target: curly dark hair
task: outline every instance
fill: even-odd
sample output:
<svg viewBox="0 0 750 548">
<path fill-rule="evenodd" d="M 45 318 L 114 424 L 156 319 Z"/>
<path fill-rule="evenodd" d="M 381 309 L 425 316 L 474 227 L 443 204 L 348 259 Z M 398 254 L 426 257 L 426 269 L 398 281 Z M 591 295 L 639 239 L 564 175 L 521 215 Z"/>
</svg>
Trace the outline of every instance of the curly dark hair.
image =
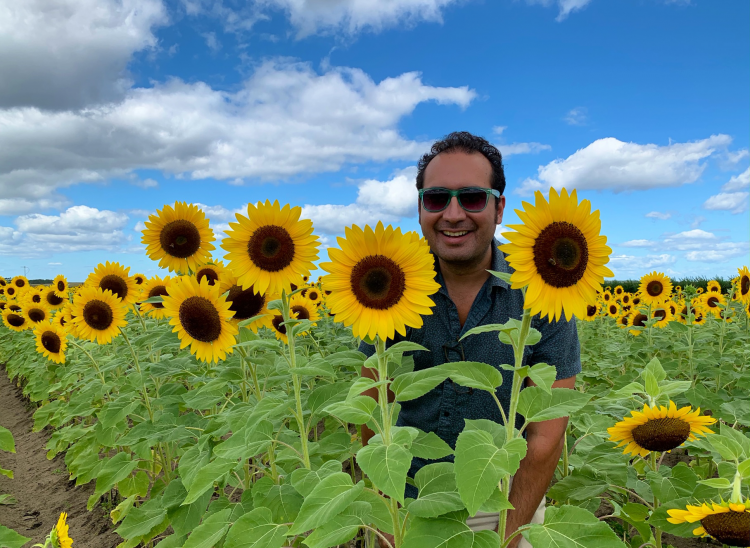
<svg viewBox="0 0 750 548">
<path fill-rule="evenodd" d="M 498 149 L 483 138 L 464 131 L 450 133 L 433 144 L 429 153 L 424 154 L 419 161 L 416 182 L 417 189 L 422 189 L 424 185 L 424 173 L 429 163 L 440 153 L 457 151 L 468 153 L 480 153 L 492 164 L 492 173 L 491 188 L 498 190 L 502 196 L 506 185 L 501 153 Z"/>
</svg>

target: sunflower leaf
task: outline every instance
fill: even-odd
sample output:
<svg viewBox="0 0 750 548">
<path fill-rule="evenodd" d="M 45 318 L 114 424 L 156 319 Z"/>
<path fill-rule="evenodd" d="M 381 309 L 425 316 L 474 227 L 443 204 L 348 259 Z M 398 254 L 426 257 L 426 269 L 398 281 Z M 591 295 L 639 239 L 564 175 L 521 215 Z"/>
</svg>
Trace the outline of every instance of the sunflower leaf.
<svg viewBox="0 0 750 548">
<path fill-rule="evenodd" d="M 15 453 L 15 445 L 13 436 L 9 429 L 0 426 L 0 450 Z"/>
<path fill-rule="evenodd" d="M 416 516 L 424 518 L 433 518 L 452 511 L 461 510 L 464 506 L 457 489 L 453 463 L 445 462 L 426 465 L 417 472 L 414 479 L 419 492 L 418 498 L 411 503 L 408 508 L 410 513 Z"/>
<path fill-rule="evenodd" d="M 447 372 L 437 367 L 428 368 L 428 369 L 400 375 L 391 384 L 390 388 L 394 392 L 397 401 L 407 401 L 415 399 L 427 393 L 443 382 L 448 376 Z"/>
<path fill-rule="evenodd" d="M 573 506 L 564 506 L 560 507 L 546 507 L 544 524 L 535 524 L 521 534 L 534 546 L 542 546 L 550 548 L 584 548 L 594 546 L 598 548 L 626 548 L 626 546 L 606 523 L 600 520 L 592 513 L 582 508 Z"/>
<path fill-rule="evenodd" d="M 382 492 L 403 504 L 407 472 L 410 468 L 412 457 L 411 453 L 401 445 L 395 444 L 387 445 L 369 443 L 368 445 L 359 450 L 356 456 L 359 466 Z"/>
<path fill-rule="evenodd" d="M 544 421 L 567 416 L 581 409 L 591 398 L 591 394 L 585 394 L 576 390 L 564 388 L 553 388 L 549 393 L 539 387 L 529 387 L 522 390 L 519 397 L 518 412 L 524 416 L 527 423 Z"/>
<path fill-rule="evenodd" d="M 364 489 L 364 483 L 361 481 L 354 485 L 349 474 L 338 472 L 324 478 L 305 499 L 289 532 L 291 534 L 300 534 L 323 525 L 345 510 L 350 504 L 356 500 Z"/>
<path fill-rule="evenodd" d="M 434 368 L 445 372 L 450 379 L 457 384 L 466 387 L 492 392 L 503 383 L 502 373 L 489 364 L 478 362 L 462 361 L 443 364 Z"/>
<path fill-rule="evenodd" d="M 25 537 L 10 528 L 0 525 L 0 546 L 11 548 L 20 548 L 29 542 L 32 538 Z"/>
</svg>

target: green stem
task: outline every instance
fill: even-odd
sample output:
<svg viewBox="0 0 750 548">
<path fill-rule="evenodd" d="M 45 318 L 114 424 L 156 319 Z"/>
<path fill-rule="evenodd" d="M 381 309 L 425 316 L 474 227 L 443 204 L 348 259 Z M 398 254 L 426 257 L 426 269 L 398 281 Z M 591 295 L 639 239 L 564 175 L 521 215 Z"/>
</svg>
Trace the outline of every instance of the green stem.
<svg viewBox="0 0 750 548">
<path fill-rule="evenodd" d="M 85 353 L 92 363 L 94 367 L 96 372 L 100 379 L 103 385 L 107 385 L 104 377 L 100 370 L 98 365 L 96 361 L 90 353 L 81 346 L 74 341 L 70 339 L 69 343 L 76 347 L 84 353 Z"/>
<path fill-rule="evenodd" d="M 654 526 L 654 534 L 655 544 L 656 548 L 662 548 L 662 532 L 660 528 Z M 657 456 L 657 452 L 651 451 L 649 456 L 650 458 L 650 464 L 651 468 L 654 472 L 658 472 Z M 653 510 L 655 511 L 659 508 L 660 504 L 658 498 L 654 494 Z"/>
<path fill-rule="evenodd" d="M 151 421 L 153 424 L 154 416 L 147 390 L 145 384 L 142 371 L 140 367 L 138 358 L 135 350 L 125 332 L 122 328 L 118 327 L 118 328 L 129 348 L 134 361 L 135 367 L 139 375 L 141 383 L 141 388 L 144 399 L 144 402 Z"/>
</svg>

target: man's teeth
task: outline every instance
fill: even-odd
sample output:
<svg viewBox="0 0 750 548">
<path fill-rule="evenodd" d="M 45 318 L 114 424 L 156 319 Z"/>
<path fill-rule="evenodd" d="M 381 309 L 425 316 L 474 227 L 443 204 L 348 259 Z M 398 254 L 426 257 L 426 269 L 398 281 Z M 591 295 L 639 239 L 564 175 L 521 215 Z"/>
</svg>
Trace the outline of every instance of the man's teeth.
<svg viewBox="0 0 750 548">
<path fill-rule="evenodd" d="M 468 231 L 461 231 L 455 232 L 447 231 L 443 231 L 443 234 L 450 237 L 457 237 L 462 236 L 468 233 Z"/>
</svg>

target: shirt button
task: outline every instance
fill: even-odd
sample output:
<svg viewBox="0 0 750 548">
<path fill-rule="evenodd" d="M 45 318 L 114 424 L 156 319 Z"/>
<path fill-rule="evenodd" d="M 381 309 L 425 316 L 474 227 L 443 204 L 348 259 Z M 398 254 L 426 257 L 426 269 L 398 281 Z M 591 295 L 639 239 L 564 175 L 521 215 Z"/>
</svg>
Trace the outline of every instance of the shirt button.
<svg viewBox="0 0 750 548">
<path fill-rule="evenodd" d="M 444 410 L 443 415 L 444 417 L 448 417 L 450 414 L 449 412 L 445 411 Z"/>
</svg>

